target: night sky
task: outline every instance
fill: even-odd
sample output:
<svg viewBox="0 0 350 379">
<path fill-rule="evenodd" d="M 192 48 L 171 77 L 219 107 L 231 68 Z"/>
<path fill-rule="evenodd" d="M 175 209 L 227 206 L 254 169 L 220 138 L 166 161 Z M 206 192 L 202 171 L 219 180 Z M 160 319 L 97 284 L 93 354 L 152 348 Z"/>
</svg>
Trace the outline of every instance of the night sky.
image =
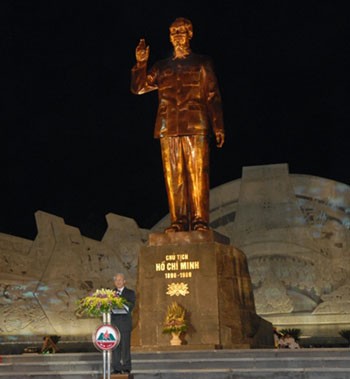
<svg viewBox="0 0 350 379">
<path fill-rule="evenodd" d="M 212 142 L 211 165 L 211 188 L 241 177 L 243 166 L 288 162 L 291 173 L 314 175 L 349 183 L 349 144 L 350 58 L 349 13 L 345 2 L 331 1 L 213 1 L 209 7 L 204 1 L 177 1 L 171 2 L 103 0 L 95 1 L 30 1 L 0 0 L 1 32 L 1 126 L 2 136 L 1 161 L 0 232 L 33 239 L 37 233 L 33 212 L 41 210 L 63 217 L 67 224 L 78 226 L 84 235 L 100 240 L 106 228 L 104 215 L 110 212 L 134 218 L 141 227 L 150 228 L 168 212 L 161 163 L 159 141 L 153 139 L 153 128 L 157 106 L 157 92 L 137 97 L 129 92 L 130 70 L 135 61 L 134 50 L 140 38 L 144 37 L 151 48 L 150 64 L 171 54 L 171 46 L 168 39 L 168 26 L 178 16 L 190 18 L 194 26 L 193 51 L 212 57 L 222 93 L 226 138 L 225 146 L 219 151 Z"/>
</svg>

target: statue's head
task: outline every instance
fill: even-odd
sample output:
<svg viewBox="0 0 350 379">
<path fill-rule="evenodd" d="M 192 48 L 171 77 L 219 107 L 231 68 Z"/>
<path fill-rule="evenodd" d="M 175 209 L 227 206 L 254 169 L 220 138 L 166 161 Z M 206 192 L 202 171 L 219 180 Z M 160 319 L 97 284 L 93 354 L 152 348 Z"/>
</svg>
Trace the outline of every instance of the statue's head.
<svg viewBox="0 0 350 379">
<path fill-rule="evenodd" d="M 191 39 L 193 35 L 193 29 L 191 21 L 185 18 L 180 17 L 180 18 L 175 19 L 175 21 L 171 24 L 169 28 L 170 34 L 170 40 L 174 47 L 174 48 L 181 47 L 187 47 L 189 46 L 189 42 Z"/>
</svg>

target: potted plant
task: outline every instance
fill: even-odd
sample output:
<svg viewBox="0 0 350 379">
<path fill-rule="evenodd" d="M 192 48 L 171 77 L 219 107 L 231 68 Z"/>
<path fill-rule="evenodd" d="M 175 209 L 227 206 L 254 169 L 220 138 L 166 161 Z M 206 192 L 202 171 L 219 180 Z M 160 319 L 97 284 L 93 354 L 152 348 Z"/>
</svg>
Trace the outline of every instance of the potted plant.
<svg viewBox="0 0 350 379">
<path fill-rule="evenodd" d="M 103 314 L 110 314 L 113 309 L 122 309 L 124 305 L 128 305 L 126 299 L 117 294 L 114 290 L 106 289 L 102 288 L 97 290 L 89 295 L 79 300 L 77 304 L 76 315 L 80 317 L 84 315 L 91 317 L 99 317 Z"/>
<path fill-rule="evenodd" d="M 185 309 L 176 302 L 174 302 L 168 306 L 166 316 L 164 322 L 163 329 L 163 333 L 171 334 L 173 338 L 169 341 L 171 345 L 181 345 L 182 342 L 180 337 L 181 333 L 186 332 L 188 327 L 185 317 L 186 313 Z"/>
</svg>

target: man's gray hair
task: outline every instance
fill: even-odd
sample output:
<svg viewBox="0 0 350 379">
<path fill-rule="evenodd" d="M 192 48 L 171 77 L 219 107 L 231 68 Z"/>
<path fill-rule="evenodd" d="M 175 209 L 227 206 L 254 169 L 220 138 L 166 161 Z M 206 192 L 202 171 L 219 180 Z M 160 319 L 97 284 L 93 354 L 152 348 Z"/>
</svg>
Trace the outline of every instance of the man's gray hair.
<svg viewBox="0 0 350 379">
<path fill-rule="evenodd" d="M 125 280 L 125 277 L 124 273 L 118 272 L 120 273 L 116 273 L 113 277 L 113 280 L 115 280 L 117 276 L 122 276 Z"/>
</svg>

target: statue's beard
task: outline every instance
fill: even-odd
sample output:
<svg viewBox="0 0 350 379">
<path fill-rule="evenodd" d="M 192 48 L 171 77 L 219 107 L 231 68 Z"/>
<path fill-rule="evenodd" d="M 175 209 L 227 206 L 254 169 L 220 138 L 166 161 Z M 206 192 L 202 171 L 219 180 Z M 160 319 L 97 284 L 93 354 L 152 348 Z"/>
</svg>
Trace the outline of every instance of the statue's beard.
<svg viewBox="0 0 350 379">
<path fill-rule="evenodd" d="M 182 58 L 188 56 L 191 52 L 190 46 L 188 45 L 174 45 L 174 57 L 177 58 Z"/>
</svg>

